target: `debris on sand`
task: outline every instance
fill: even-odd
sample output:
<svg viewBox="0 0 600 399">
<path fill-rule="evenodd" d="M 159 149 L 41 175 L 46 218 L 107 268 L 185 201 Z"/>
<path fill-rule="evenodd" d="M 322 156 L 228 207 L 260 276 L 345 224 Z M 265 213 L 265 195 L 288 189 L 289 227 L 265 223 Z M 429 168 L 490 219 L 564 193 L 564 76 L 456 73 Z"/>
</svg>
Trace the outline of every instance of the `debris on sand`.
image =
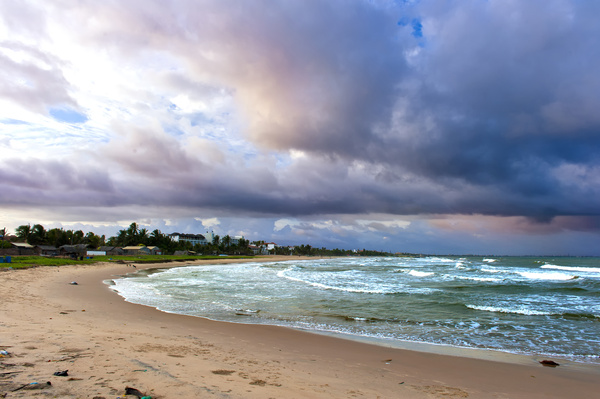
<svg viewBox="0 0 600 399">
<path fill-rule="evenodd" d="M 539 362 L 539 363 L 546 367 L 555 367 L 559 366 L 559 364 L 551 360 L 543 360 Z"/>
</svg>

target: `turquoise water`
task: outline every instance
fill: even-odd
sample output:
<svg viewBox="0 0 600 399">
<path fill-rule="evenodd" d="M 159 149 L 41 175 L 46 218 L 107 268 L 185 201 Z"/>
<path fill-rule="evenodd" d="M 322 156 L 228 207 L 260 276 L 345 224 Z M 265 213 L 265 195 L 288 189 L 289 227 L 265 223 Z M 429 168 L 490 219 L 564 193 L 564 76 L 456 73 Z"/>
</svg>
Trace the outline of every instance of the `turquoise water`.
<svg viewBox="0 0 600 399">
<path fill-rule="evenodd" d="M 114 288 L 128 301 L 155 307 L 163 311 L 203 317 L 223 321 L 278 325 L 315 331 L 339 333 L 394 342 L 418 342 L 468 348 L 483 348 L 515 353 L 565 357 L 577 361 L 600 363 L 600 258 L 465 257 L 373 258 L 358 257 L 319 260 L 192 266 L 155 271 L 116 280 Z"/>
</svg>

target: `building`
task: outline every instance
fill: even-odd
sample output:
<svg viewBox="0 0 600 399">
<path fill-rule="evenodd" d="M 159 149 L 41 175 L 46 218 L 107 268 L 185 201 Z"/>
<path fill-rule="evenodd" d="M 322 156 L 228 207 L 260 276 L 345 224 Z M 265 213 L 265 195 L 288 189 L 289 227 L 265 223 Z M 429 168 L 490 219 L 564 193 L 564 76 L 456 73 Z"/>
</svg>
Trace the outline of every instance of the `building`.
<svg viewBox="0 0 600 399">
<path fill-rule="evenodd" d="M 119 247 L 109 246 L 100 246 L 97 251 L 102 251 L 108 256 L 113 256 L 124 255 L 124 251 Z"/>
<path fill-rule="evenodd" d="M 276 243 L 272 242 L 268 243 L 263 244 L 266 246 L 267 251 L 275 250 L 275 249 L 278 245 Z"/>
<path fill-rule="evenodd" d="M 151 255 L 162 255 L 162 252 L 160 248 L 156 246 L 147 246 L 148 250 L 149 250 Z"/>
<path fill-rule="evenodd" d="M 194 251 L 186 250 L 177 250 L 179 251 L 175 251 L 174 254 L 176 256 L 193 256 L 198 254 Z"/>
<path fill-rule="evenodd" d="M 11 247 L 16 249 L 18 253 L 16 254 L 21 255 L 35 255 L 35 251 L 33 246 L 27 243 L 14 242 L 10 244 L 13 246 Z"/>
<path fill-rule="evenodd" d="M 45 245 L 39 245 L 34 247 L 35 252 L 39 255 L 42 256 L 55 256 L 59 255 L 59 249 L 53 246 Z"/>
<path fill-rule="evenodd" d="M 176 233 L 168 234 L 172 241 L 179 242 L 188 242 L 192 245 L 205 245 L 209 243 L 204 235 L 198 234 L 194 234 L 180 233 L 174 232 Z"/>
<path fill-rule="evenodd" d="M 124 255 L 150 255 L 152 251 L 145 246 L 126 246 L 128 247 L 123 247 L 122 250 L 124 251 Z"/>
<path fill-rule="evenodd" d="M 231 245 L 238 245 L 240 241 L 241 240 L 245 238 L 242 236 L 233 236 L 230 241 L 231 243 Z"/>
<path fill-rule="evenodd" d="M 256 255 L 260 254 L 261 255 L 268 255 L 274 251 L 276 247 L 278 247 L 279 246 L 275 243 L 272 242 L 268 243 L 263 243 L 257 246 L 258 245 L 249 245 L 248 248 Z"/>
<path fill-rule="evenodd" d="M 74 258 L 86 256 L 88 247 L 86 244 L 78 244 L 74 245 L 64 245 L 60 247 L 59 248 L 59 252 L 61 256 L 67 256 L 74 257 Z"/>
<path fill-rule="evenodd" d="M 207 231 L 205 235 L 205 240 L 206 238 L 207 243 L 212 244 L 214 240 L 215 236 L 215 235 L 213 231 L 209 232 Z"/>
<path fill-rule="evenodd" d="M 248 248 L 252 251 L 254 255 L 257 255 L 261 253 L 261 247 L 260 247 L 256 245 L 249 245 Z"/>
</svg>

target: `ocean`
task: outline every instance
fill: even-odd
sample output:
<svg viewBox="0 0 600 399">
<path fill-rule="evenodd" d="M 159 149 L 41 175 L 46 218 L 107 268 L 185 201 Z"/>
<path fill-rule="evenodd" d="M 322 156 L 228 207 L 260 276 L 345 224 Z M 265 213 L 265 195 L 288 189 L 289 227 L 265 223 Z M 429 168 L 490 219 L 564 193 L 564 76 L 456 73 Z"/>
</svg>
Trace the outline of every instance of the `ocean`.
<svg viewBox="0 0 600 399">
<path fill-rule="evenodd" d="M 349 338 L 366 339 L 386 345 L 402 347 L 401 343 L 420 343 L 462 348 L 487 349 L 518 354 L 557 357 L 585 363 L 600 363 L 600 258 L 486 257 L 432 257 L 356 257 L 273 262 L 190 266 L 146 271 L 115 280 L 113 288 L 128 301 L 154 307 L 163 311 L 231 322 L 279 325 L 316 332 L 339 334 Z"/>
</svg>

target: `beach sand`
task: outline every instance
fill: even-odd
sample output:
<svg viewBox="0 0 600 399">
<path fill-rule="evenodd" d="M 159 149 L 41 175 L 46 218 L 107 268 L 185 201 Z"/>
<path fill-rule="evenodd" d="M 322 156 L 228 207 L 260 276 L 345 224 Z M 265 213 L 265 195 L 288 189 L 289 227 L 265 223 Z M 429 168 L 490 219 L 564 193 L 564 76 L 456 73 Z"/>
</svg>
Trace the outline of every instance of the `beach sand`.
<svg viewBox="0 0 600 399">
<path fill-rule="evenodd" d="M 121 264 L 99 264 L 90 266 L 43 267 L 0 272 L 0 349 L 9 353 L 0 357 L 0 397 L 13 398 L 124 398 L 127 386 L 154 398 L 473 398 L 591 398 L 600 395 L 600 371 L 597 365 L 563 364 L 557 368 L 544 367 L 533 358 L 523 364 L 445 355 L 390 348 L 279 327 L 216 322 L 200 318 L 165 313 L 148 307 L 127 303 L 102 281 L 135 271 L 133 267 Z M 54 372 L 68 370 L 68 376 L 53 376 Z M 137 269 L 172 265 L 138 265 Z"/>
</svg>

